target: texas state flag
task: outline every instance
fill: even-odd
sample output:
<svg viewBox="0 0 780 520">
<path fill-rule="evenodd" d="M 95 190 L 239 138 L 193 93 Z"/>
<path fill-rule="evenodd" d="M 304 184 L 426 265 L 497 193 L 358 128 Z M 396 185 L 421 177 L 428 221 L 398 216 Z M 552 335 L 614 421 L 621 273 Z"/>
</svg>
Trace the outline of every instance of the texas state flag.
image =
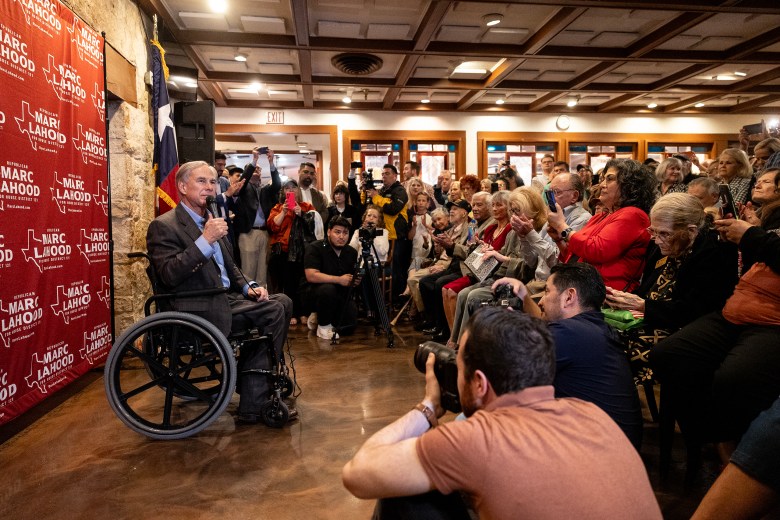
<svg viewBox="0 0 780 520">
<path fill-rule="evenodd" d="M 178 191 L 176 187 L 175 178 L 179 166 L 178 161 L 174 126 L 171 116 L 171 107 L 166 84 L 167 70 L 164 59 L 164 51 L 158 41 L 154 40 L 151 47 L 152 59 L 153 89 L 152 103 L 154 118 L 154 151 L 153 160 L 156 183 L 157 199 L 157 213 L 162 214 L 176 206 L 179 200 Z"/>
</svg>

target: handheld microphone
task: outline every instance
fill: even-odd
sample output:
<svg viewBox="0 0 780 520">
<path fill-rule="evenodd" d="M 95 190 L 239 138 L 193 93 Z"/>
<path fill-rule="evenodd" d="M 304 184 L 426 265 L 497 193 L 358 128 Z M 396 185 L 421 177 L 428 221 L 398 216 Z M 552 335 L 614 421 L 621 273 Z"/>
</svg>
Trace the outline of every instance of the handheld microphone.
<svg viewBox="0 0 780 520">
<path fill-rule="evenodd" d="M 207 196 L 206 201 L 208 211 L 212 214 L 212 217 L 217 218 L 219 217 L 218 209 L 215 196 Z"/>
</svg>

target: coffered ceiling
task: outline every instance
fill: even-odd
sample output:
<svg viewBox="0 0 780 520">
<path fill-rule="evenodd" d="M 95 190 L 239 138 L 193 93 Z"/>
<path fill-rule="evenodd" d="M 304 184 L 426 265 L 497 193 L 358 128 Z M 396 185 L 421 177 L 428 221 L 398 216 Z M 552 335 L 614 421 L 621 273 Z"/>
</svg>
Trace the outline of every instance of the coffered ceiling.
<svg viewBox="0 0 780 520">
<path fill-rule="evenodd" d="M 156 15 L 172 78 L 169 88 L 182 97 L 197 95 L 225 107 L 497 112 L 712 113 L 763 113 L 780 111 L 780 3 L 776 0 L 689 0 L 683 4 L 660 0 L 557 0 L 494 2 L 482 0 L 223 0 L 227 11 L 218 14 L 209 7 L 215 0 L 138 0 L 149 16 Z M 497 13 L 502 21 L 489 28 L 485 22 Z"/>
</svg>

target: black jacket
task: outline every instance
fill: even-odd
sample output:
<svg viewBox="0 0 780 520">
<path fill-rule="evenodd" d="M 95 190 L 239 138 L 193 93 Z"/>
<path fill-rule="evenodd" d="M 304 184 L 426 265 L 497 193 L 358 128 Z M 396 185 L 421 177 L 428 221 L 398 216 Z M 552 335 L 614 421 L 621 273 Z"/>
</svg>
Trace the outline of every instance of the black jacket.
<svg viewBox="0 0 780 520">
<path fill-rule="evenodd" d="M 636 293 L 645 299 L 645 320 L 651 327 L 677 330 L 705 314 L 722 309 L 727 299 L 732 293 L 737 281 L 738 258 L 736 246 L 729 242 L 719 241 L 716 231 L 702 231 L 696 238 L 691 252 L 679 268 L 673 292 L 674 298 L 670 301 L 659 301 L 647 299 L 648 292 L 651 290 L 663 268 L 656 265 L 664 258 L 659 249 L 654 243 L 650 245 L 642 281 Z"/>
<path fill-rule="evenodd" d="M 277 203 L 281 186 L 281 181 L 279 173 L 275 166 L 271 164 L 271 183 L 260 187 L 248 182 L 244 186 L 238 194 L 238 203 L 235 209 L 236 216 L 234 223 L 237 233 L 248 233 L 252 228 L 257 213 L 258 203 L 261 207 L 267 220 L 273 206 Z M 255 166 L 250 163 L 245 168 L 245 174 L 250 174 L 255 171 Z"/>
</svg>

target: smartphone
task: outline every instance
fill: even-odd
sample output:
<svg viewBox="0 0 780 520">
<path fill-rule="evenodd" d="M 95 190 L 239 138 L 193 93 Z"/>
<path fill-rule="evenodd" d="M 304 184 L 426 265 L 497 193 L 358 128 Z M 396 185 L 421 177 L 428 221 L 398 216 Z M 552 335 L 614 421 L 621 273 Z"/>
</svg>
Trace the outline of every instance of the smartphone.
<svg viewBox="0 0 780 520">
<path fill-rule="evenodd" d="M 286 193 L 286 204 L 289 211 L 293 211 L 296 205 L 295 194 L 294 192 L 290 192 Z"/>
<path fill-rule="evenodd" d="M 746 125 L 743 127 L 746 132 L 750 135 L 762 134 L 763 132 L 763 121 L 755 124 Z"/>
<path fill-rule="evenodd" d="M 491 185 L 491 193 L 495 193 L 499 191 L 499 184 L 496 182 L 492 182 Z"/>
<path fill-rule="evenodd" d="M 258 150 L 259 154 L 261 155 L 265 155 L 268 153 L 269 149 L 266 145 L 265 147 L 260 147 Z"/>
<path fill-rule="evenodd" d="M 557 212 L 556 203 L 554 192 L 550 190 L 545 190 L 545 194 L 547 198 L 548 206 L 551 212 Z"/>
<path fill-rule="evenodd" d="M 739 215 L 735 206 L 731 192 L 727 184 L 719 184 L 719 199 L 721 207 L 721 214 L 723 218 L 726 218 L 728 214 L 732 214 L 733 218 L 738 219 Z"/>
<path fill-rule="evenodd" d="M 363 168 L 363 163 L 360 161 L 352 161 L 350 165 L 350 169 L 355 169 L 362 170 Z"/>
</svg>

